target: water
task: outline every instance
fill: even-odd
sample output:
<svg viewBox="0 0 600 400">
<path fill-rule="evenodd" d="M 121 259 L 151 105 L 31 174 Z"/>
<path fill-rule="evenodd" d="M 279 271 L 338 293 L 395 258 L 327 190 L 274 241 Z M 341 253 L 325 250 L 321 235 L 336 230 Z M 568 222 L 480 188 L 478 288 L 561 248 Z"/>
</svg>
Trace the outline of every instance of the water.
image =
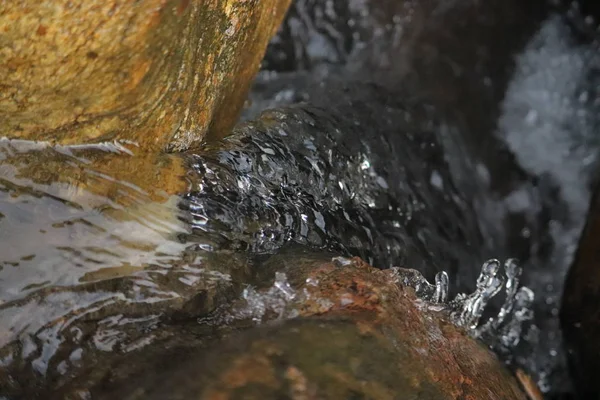
<svg viewBox="0 0 600 400">
<path fill-rule="evenodd" d="M 493 53 L 511 56 L 488 59 L 482 43 L 465 41 L 466 55 L 443 35 L 436 35 L 435 24 L 458 20 L 455 13 L 472 16 L 456 4 L 437 8 L 433 14 L 412 2 L 319 2 L 298 0 L 268 53 L 244 117 L 252 120 L 267 106 L 306 102 L 264 113 L 260 119 L 239 126 L 233 135 L 194 153 L 147 160 L 132 143 L 61 147 L 0 140 L 0 379 L 7 396 L 32 396 L 65 384 L 92 371 L 105 372 L 119 356 L 140 350 L 151 353 L 176 339 L 190 347 L 204 346 L 246 317 L 258 322 L 271 316 L 288 318 L 286 305 L 305 296 L 291 287 L 288 275 L 276 274 L 272 260 L 283 256 L 294 262 L 303 252 L 345 256 L 358 255 L 379 268 L 403 267 L 402 279 L 435 307 L 453 310 L 457 323 L 468 327 L 509 362 L 530 372 L 545 392 L 558 394 L 568 391 L 556 313 L 563 279 L 584 219 L 589 195 L 587 186 L 595 166 L 598 95 L 595 91 L 597 56 L 595 39 L 579 43 L 559 15 L 523 31 L 523 45 L 504 49 L 494 35 L 468 34 L 475 39 L 499 43 Z M 426 45 L 405 52 L 405 44 L 425 39 L 412 33 L 415 27 L 426 26 Z M 243 300 L 236 313 L 223 313 L 223 306 Z M 139 177 L 176 177 L 178 181 L 139 181 Z M 480 267 L 484 259 L 517 257 L 523 261 L 489 262 Z M 438 44 L 438 57 L 418 52 Z M 515 74 L 506 65 L 518 50 Z M 407 66 L 402 60 L 426 60 L 434 61 Z M 379 79 L 364 79 L 375 70 Z M 408 76 L 409 85 L 397 83 Z"/>
<path fill-rule="evenodd" d="M 241 319 L 250 317 L 253 321 L 258 323 L 262 322 L 267 312 L 275 313 L 275 318 L 280 319 L 284 317 L 291 318 L 295 317 L 297 313 L 292 313 L 286 312 L 290 302 L 294 300 L 301 302 L 303 297 L 307 297 L 305 293 L 299 293 L 290 286 L 285 273 L 276 271 L 273 286 L 268 289 L 265 293 L 258 292 L 254 287 L 250 286 L 243 290 L 242 296 L 246 303 L 245 307 L 240 310 L 235 310 L 233 318 L 239 318 Z"/>
<path fill-rule="evenodd" d="M 355 83 L 347 95 L 348 102 L 326 110 L 317 106 L 298 106 L 265 113 L 260 121 L 243 126 L 232 136 L 191 158 L 191 167 L 199 173 L 191 177 L 191 189 L 182 206 L 188 211 L 193 234 L 185 239 L 217 248 L 256 253 L 273 253 L 289 241 L 346 255 L 358 255 L 377 266 L 409 265 L 432 275 L 443 269 L 454 273 L 462 263 L 473 262 L 482 241 L 468 205 L 453 186 L 430 112 L 425 107 L 406 105 L 378 91 L 377 87 Z M 431 175 L 437 175 L 446 189 L 429 184 Z M 385 100 L 387 106 L 383 113 L 379 110 Z M 433 211 L 442 208 L 446 210 L 442 215 Z M 453 246 L 458 241 L 465 243 L 462 247 Z M 425 122 L 413 124 L 412 119 Z"/>
<path fill-rule="evenodd" d="M 597 71 L 600 66 L 597 33 L 583 40 L 573 34 L 567 23 L 582 26 L 581 30 L 586 32 L 588 27 L 585 18 L 572 10 L 566 20 L 555 15 L 548 19 L 528 44 L 525 50 L 517 59 L 515 75 L 509 86 L 503 103 L 498 132 L 514 153 L 521 166 L 540 181 L 536 189 L 524 187 L 514 192 L 505 199 L 511 206 L 519 208 L 529 221 L 535 220 L 536 210 L 544 209 L 550 219 L 547 230 L 549 237 L 534 234 L 531 254 L 525 267 L 529 272 L 526 278 L 539 299 L 535 304 L 540 334 L 533 351 L 538 355 L 537 368 L 540 373 L 539 386 L 545 391 L 551 391 L 560 377 L 565 364 L 557 316 L 567 268 L 571 263 L 585 219 L 591 194 L 589 189 L 596 176 L 598 161 L 599 99 L 597 89 L 600 82 Z M 521 205 L 517 205 L 517 197 L 522 199 Z M 547 202 L 553 196 L 556 200 Z"/>
<path fill-rule="evenodd" d="M 475 329 L 478 325 L 484 309 L 490 301 L 502 288 L 505 282 L 504 278 L 498 275 L 500 264 L 497 260 L 493 260 L 485 262 L 476 283 L 476 289 L 474 293 L 468 296 L 463 299 L 462 311 L 456 320 L 461 324 L 471 329 Z"/>
<path fill-rule="evenodd" d="M 239 127 L 231 136 L 198 152 L 183 155 L 187 194 L 173 198 L 155 195 L 120 177 L 117 171 L 100 171 L 115 155 L 133 163 L 141 155 L 115 150 L 118 146 L 92 148 L 26 147 L 30 144 L 4 140 L 4 174 L 2 207 L 4 230 L 40 233 L 37 241 L 3 242 L 5 260 L 24 263 L 0 270 L 0 278 L 7 289 L 0 313 L 3 329 L 0 346 L 3 388 L 8 396 L 33 396 L 85 378 L 87 370 L 99 375 L 125 354 L 159 349 L 171 339 L 204 346 L 215 330 L 227 329 L 246 317 L 259 321 L 271 313 L 284 318 L 288 301 L 302 299 L 285 280 L 267 267 L 269 260 L 294 245 L 311 252 L 360 256 L 381 268 L 399 265 L 415 267 L 431 278 L 441 271 L 449 271 L 452 285 L 457 291 L 475 280 L 477 270 L 463 267 L 476 264 L 486 249 L 471 207 L 456 189 L 447 165 L 433 108 L 395 98 L 377 86 L 355 82 L 348 86 L 340 84 L 336 103 L 295 106 L 265 113 L 259 120 Z M 240 297 L 250 304 L 237 313 L 222 315 L 223 308 Z M 433 290 L 441 302 L 447 296 L 446 275 L 437 275 L 440 287 Z M 265 296 L 256 290 L 275 274 L 275 283 Z M 298 251 L 285 256 L 296 261 Z"/>
<path fill-rule="evenodd" d="M 212 294 L 230 288 L 235 262 L 217 263 L 215 268 L 204 268 L 205 257 L 197 253 L 184 256 L 186 246 L 176 237 L 190 230 L 180 220 L 179 197 L 163 191 L 147 190 L 106 167 L 122 161 L 133 164 L 144 156 L 134 155 L 135 147 L 116 143 L 94 146 L 52 147 L 42 143 L 37 144 L 2 139 L 0 143 L 0 233 L 0 365 L 0 391 L 3 395 L 32 396 L 49 382 L 61 382 L 71 378 L 92 365 L 105 354 L 125 353 L 148 345 L 161 336 L 155 333 L 166 315 L 187 314 L 185 304 L 200 293 Z M 155 162 L 176 171 L 174 157 L 164 156 Z M 194 315 L 210 311 L 192 308 L 189 312 Z"/>
<path fill-rule="evenodd" d="M 404 39 L 404 32 L 412 22 L 416 7 L 413 1 L 394 2 L 390 1 L 355 0 L 349 1 L 321 0 L 296 0 L 291 3 L 286 19 L 270 43 L 263 62 L 263 67 L 255 81 L 254 88 L 249 97 L 249 105 L 241 117 L 245 120 L 255 117 L 264 109 L 310 100 L 310 91 L 306 90 L 307 86 L 318 84 L 332 77 L 349 72 L 355 73 L 362 70 L 389 69 L 391 65 L 390 54 Z"/>
<path fill-rule="evenodd" d="M 458 293 L 451 301 L 448 297 L 449 289 L 449 278 L 445 270 L 436 274 L 435 284 L 430 284 L 418 270 L 396 267 L 391 268 L 393 283 L 413 288 L 419 299 L 417 303 L 417 307 L 437 312 L 453 321 L 456 325 L 464 327 L 473 338 L 482 340 L 508 363 L 513 363 L 518 346 L 523 339 L 531 340 L 531 335 L 535 335 L 537 328 L 532 324 L 534 293 L 527 287 L 519 285 L 518 276 L 523 271 L 515 259 L 507 259 L 503 266 L 504 279 L 499 274 L 502 266 L 498 260 L 492 259 L 483 263 L 475 290 L 471 293 Z M 294 318 L 298 316 L 298 309 L 306 301 L 311 299 L 307 286 L 318 286 L 320 282 L 314 282 L 312 277 L 302 282 L 295 281 L 295 285 L 291 284 L 285 272 L 277 271 L 271 286 L 260 289 L 250 286 L 246 287 L 242 293 L 242 302 L 231 309 L 225 318 L 229 323 L 237 319 L 250 319 L 257 324 L 268 321 Z M 496 296 L 503 287 L 505 289 L 504 302 L 499 311 L 491 307 L 490 300 Z M 341 269 L 354 263 L 351 258 L 335 257 L 330 261 Z M 323 303 L 324 310 L 334 305 L 329 301 L 318 296 L 312 300 Z M 351 304 L 353 300 L 340 297 L 341 307 Z M 482 322 L 482 316 L 487 307 L 493 314 Z M 296 285 L 305 285 L 302 290 L 294 289 Z"/>
<path fill-rule="evenodd" d="M 476 282 L 476 289 L 471 294 L 461 293 L 457 294 L 453 300 L 448 300 L 449 282 L 447 273 L 443 271 L 436 274 L 435 284 L 430 284 L 421 273 L 413 269 L 395 268 L 399 282 L 414 289 L 416 294 L 423 300 L 433 305 L 428 307 L 437 311 L 446 311 L 456 325 L 466 327 L 471 336 L 482 340 L 498 353 L 503 356 L 505 361 L 510 363 L 514 362 L 514 355 L 518 345 L 522 338 L 527 337 L 528 331 L 538 329 L 531 324 L 533 317 L 532 305 L 534 300 L 534 293 L 527 287 L 519 285 L 519 279 L 522 269 L 514 259 L 507 259 L 503 266 L 504 277 L 498 275 L 502 264 L 494 258 L 483 263 L 480 274 Z M 490 300 L 498 294 L 503 287 L 505 291 L 505 297 L 503 305 L 496 314 L 488 318 L 485 323 L 481 323 L 482 316 L 485 310 L 490 304 Z"/>
<path fill-rule="evenodd" d="M 41 144 L 34 146 L 26 142 L 2 140 L 0 144 L 0 182 L 2 238 L 0 245 L 2 276 L 0 283 L 0 304 L 16 301 L 40 289 L 55 286 L 67 287 L 79 283 L 128 274 L 143 264 L 154 263 L 166 263 L 182 250 L 182 245 L 171 239 L 174 232 L 186 230 L 177 219 L 177 197 L 164 194 L 161 202 L 151 202 L 149 194 L 128 182 L 116 182 L 109 176 L 93 168 L 81 153 L 88 150 L 53 148 Z M 115 145 L 107 150 L 99 146 L 94 151 L 109 158 L 112 151 L 120 152 Z M 105 190 L 115 191 L 115 195 L 109 198 L 104 194 Z"/>
<path fill-rule="evenodd" d="M 437 273 L 435 279 L 435 292 L 432 301 L 435 303 L 445 303 L 448 299 L 449 278 L 446 272 L 442 271 Z"/>
<path fill-rule="evenodd" d="M 414 83 L 413 93 L 426 91 L 428 100 L 451 110 L 444 112 L 448 133 L 442 137 L 450 155 L 469 154 L 464 157 L 451 157 L 447 160 L 459 191 L 471 199 L 486 244 L 496 251 L 485 253 L 484 257 L 518 257 L 524 270 L 522 279 L 538 296 L 530 301 L 530 293 L 520 294 L 521 304 L 533 303 L 537 328 L 526 339 L 528 348 L 522 350 L 515 363 L 530 372 L 546 394 L 558 397 L 570 391 L 557 316 L 564 278 L 576 247 L 587 210 L 598 152 L 597 132 L 600 126 L 598 115 L 598 16 L 595 2 L 531 2 L 527 18 L 519 19 L 520 6 L 506 1 L 506 9 L 494 4 L 478 8 L 468 2 L 439 7 L 427 18 L 422 18 L 430 11 L 412 2 L 316 2 L 297 0 L 267 55 L 264 71 L 257 81 L 249 116 L 267 99 L 270 105 L 295 101 L 315 101 L 308 88 L 315 81 L 320 82 L 348 71 L 377 80 L 393 79 L 385 85 L 390 87 L 408 76 Z M 473 14 L 488 22 L 488 29 L 463 29 L 451 21 L 463 21 L 463 26 L 471 27 Z M 510 35 L 503 29 L 494 34 L 493 21 L 502 21 L 504 15 L 510 15 Z M 436 29 L 436 22 L 454 34 L 440 35 Z M 436 174 L 432 174 L 430 183 L 443 187 Z M 320 57 L 325 48 L 333 52 L 333 57 Z M 413 42 L 425 50 L 411 48 Z M 278 97 L 268 90 L 287 95 Z M 516 55 L 516 67 L 510 66 Z M 470 49 L 467 55 L 460 49 Z"/>
</svg>

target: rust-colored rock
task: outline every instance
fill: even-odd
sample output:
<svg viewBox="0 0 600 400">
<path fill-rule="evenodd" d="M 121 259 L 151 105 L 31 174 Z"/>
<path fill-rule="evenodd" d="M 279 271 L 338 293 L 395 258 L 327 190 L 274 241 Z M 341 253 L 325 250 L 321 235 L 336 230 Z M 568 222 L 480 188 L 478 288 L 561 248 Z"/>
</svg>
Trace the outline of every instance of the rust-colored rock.
<svg viewBox="0 0 600 400">
<path fill-rule="evenodd" d="M 206 134 L 221 135 L 232 127 L 243 104 L 250 83 L 258 68 L 268 41 L 284 14 L 290 0 L 266 0 L 256 1 L 234 0 L 160 0 L 126 1 L 120 0 L 75 2 L 64 0 L 42 2 L 28 1 L 0 3 L 0 136 L 33 140 L 46 140 L 63 144 L 92 143 L 120 139 L 136 142 L 143 149 L 184 150 L 198 143 Z"/>
<path fill-rule="evenodd" d="M 583 233 L 575 259 L 569 271 L 565 285 L 561 313 L 561 321 L 573 378 L 576 383 L 576 388 L 583 398 L 600 398 L 600 383 L 597 378 L 600 367 L 600 190 L 597 190 L 592 201 L 587 223 Z"/>
<path fill-rule="evenodd" d="M 516 382 L 491 352 L 448 321 L 443 313 L 432 311 L 416 298 L 413 290 L 398 284 L 395 272 L 376 270 L 358 259 L 331 262 L 319 261 L 305 262 L 300 259 L 298 263 L 288 260 L 281 264 L 297 297 L 288 303 L 284 315 L 297 317 L 288 319 L 270 322 L 241 332 L 228 332 L 229 339 L 197 345 L 191 339 L 152 345 L 115 363 L 99 375 L 97 369 L 93 380 L 81 380 L 60 393 L 61 398 L 75 398 L 82 393 L 97 398 L 152 399 L 187 399 L 192 398 L 215 399 L 269 399 L 273 398 L 312 399 L 364 398 L 377 399 L 411 398 L 420 399 L 525 399 Z"/>
</svg>

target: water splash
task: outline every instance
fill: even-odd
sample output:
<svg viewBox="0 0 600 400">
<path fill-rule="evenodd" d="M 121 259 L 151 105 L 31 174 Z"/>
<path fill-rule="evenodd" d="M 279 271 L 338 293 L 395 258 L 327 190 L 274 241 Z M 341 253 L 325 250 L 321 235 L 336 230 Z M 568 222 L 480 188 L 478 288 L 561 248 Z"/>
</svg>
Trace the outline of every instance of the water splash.
<svg viewBox="0 0 600 400">
<path fill-rule="evenodd" d="M 426 274 L 442 271 L 442 261 L 454 273 L 460 266 L 472 263 L 485 248 L 469 205 L 456 190 L 444 159 L 444 150 L 439 141 L 440 132 L 433 126 L 431 110 L 418 105 L 394 104 L 395 99 L 386 98 L 385 116 L 374 107 L 382 102 L 380 87 L 356 84 L 345 89 L 342 96 L 349 102 L 332 103 L 327 106 L 301 105 L 263 113 L 259 120 L 241 126 L 229 137 L 204 149 L 203 153 L 191 155 L 188 160 L 193 171 L 189 176 L 191 189 L 180 204 L 193 233 L 182 239 L 190 243 L 210 243 L 213 249 L 258 254 L 274 254 L 288 244 L 298 244 L 347 256 L 358 256 L 375 267 L 386 268 L 396 265 L 411 265 Z M 467 281 L 475 278 L 472 271 L 465 271 Z M 429 182 L 434 171 L 437 175 L 434 185 Z M 414 120 L 428 121 L 415 125 Z"/>
<path fill-rule="evenodd" d="M 234 318 L 250 318 L 256 323 L 261 323 L 267 314 L 274 314 L 277 319 L 288 318 L 292 318 L 297 315 L 297 311 L 291 310 L 289 306 L 292 302 L 301 301 L 307 297 L 307 293 L 297 291 L 289 284 L 286 273 L 276 272 L 274 284 L 267 291 L 257 291 L 254 287 L 249 286 L 243 290 L 242 297 L 246 301 L 246 305 L 235 312 Z"/>
<path fill-rule="evenodd" d="M 457 325 L 467 328 L 471 336 L 481 339 L 487 344 L 502 355 L 506 355 L 519 344 L 521 339 L 527 332 L 528 324 L 533 318 L 532 306 L 534 299 L 534 294 L 528 287 L 519 287 L 519 279 L 522 273 L 522 269 L 514 258 L 506 260 L 503 266 L 498 259 L 491 259 L 482 264 L 481 272 L 477 280 L 475 291 L 469 294 L 460 293 L 452 300 L 448 302 L 449 284 L 448 275 L 443 271 L 438 273 L 435 278 L 435 284 L 430 283 L 417 271 L 413 269 L 395 268 L 400 283 L 412 287 L 420 299 L 438 306 L 432 309 L 444 310 L 450 313 L 451 320 Z M 505 289 L 505 300 L 497 314 L 481 324 L 482 316 L 492 301 L 503 288 Z M 503 268 L 504 276 L 498 274 Z M 439 308 L 440 303 L 445 307 Z"/>
<path fill-rule="evenodd" d="M 515 296 L 513 318 L 507 322 L 503 328 L 501 328 L 501 335 L 499 335 L 502 345 L 508 348 L 514 347 L 519 344 L 520 339 L 522 336 L 524 323 L 533 319 L 533 311 L 531 307 L 534 300 L 534 293 L 528 287 L 523 287 L 518 290 Z"/>
<path fill-rule="evenodd" d="M 448 275 L 444 270 L 436 274 L 435 281 L 435 291 L 433 299 L 433 303 L 444 303 L 447 301 L 448 295 L 449 279 Z"/>
<path fill-rule="evenodd" d="M 471 329 L 476 329 L 478 325 L 485 308 L 490 301 L 501 289 L 505 282 L 504 278 L 498 275 L 500 264 L 499 260 L 492 259 L 484 263 L 476 284 L 476 290 L 472 294 L 463 296 L 459 299 L 455 299 L 456 306 L 460 311 L 454 313 L 453 318 L 459 325 L 467 327 Z"/>
<path fill-rule="evenodd" d="M 507 259 L 503 265 L 496 259 L 491 259 L 483 263 L 476 285 L 476 289 L 471 293 L 460 293 L 449 301 L 450 281 L 448 274 L 444 271 L 438 272 L 435 277 L 435 285 L 428 282 L 419 271 L 412 269 L 392 267 L 394 283 L 412 287 L 419 298 L 429 310 L 446 312 L 454 324 L 466 328 L 470 336 L 481 340 L 509 362 L 513 356 L 513 350 L 521 343 L 521 339 L 535 329 L 530 323 L 533 318 L 533 309 L 534 293 L 527 287 L 519 287 L 519 280 L 522 270 L 516 259 Z M 308 290 L 297 290 L 291 286 L 285 273 L 276 271 L 273 283 L 270 287 L 260 290 L 248 285 L 242 294 L 243 305 L 236 307 L 228 317 L 230 322 L 237 319 L 250 319 L 257 324 L 266 320 L 294 318 L 299 315 L 294 306 L 309 299 Z M 494 316 L 482 321 L 483 314 L 492 308 L 491 302 L 504 287 L 505 301 Z M 343 257 L 333 257 L 332 262 L 340 267 L 351 264 L 353 260 Z M 318 287 L 319 282 L 309 277 L 305 284 Z"/>
<path fill-rule="evenodd" d="M 412 269 L 393 267 L 396 276 L 399 277 L 398 282 L 406 286 L 412 287 L 415 291 L 418 297 L 432 303 L 443 303 L 447 302 L 449 283 L 449 278 L 447 273 L 443 271 L 437 273 L 435 279 L 435 285 L 433 285 L 427 281 L 419 271 Z"/>
</svg>

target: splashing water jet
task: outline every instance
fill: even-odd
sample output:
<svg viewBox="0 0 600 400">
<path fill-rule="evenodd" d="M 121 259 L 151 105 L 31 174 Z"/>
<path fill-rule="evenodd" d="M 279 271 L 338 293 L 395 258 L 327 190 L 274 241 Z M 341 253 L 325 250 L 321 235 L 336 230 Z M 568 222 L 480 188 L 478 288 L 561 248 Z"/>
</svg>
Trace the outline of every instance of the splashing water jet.
<svg viewBox="0 0 600 400">
<path fill-rule="evenodd" d="M 412 287 L 421 300 L 437 305 L 430 309 L 449 311 L 452 322 L 459 326 L 467 328 L 471 336 L 481 339 L 493 349 L 503 354 L 507 354 L 520 343 L 520 339 L 525 333 L 526 323 L 533 319 L 532 305 L 534 300 L 534 294 L 532 290 L 526 287 L 519 287 L 522 270 L 517 260 L 512 258 L 506 260 L 503 266 L 504 276 L 498 274 L 501 268 L 501 262 L 496 259 L 491 259 L 483 263 L 481 271 L 476 283 L 476 290 L 470 294 L 460 293 L 452 300 L 448 301 L 449 285 L 449 278 L 447 273 L 443 271 L 436 274 L 435 285 L 429 283 L 418 271 L 413 269 L 395 268 L 395 274 L 399 283 Z M 484 324 L 480 324 L 481 318 L 490 301 L 505 287 L 505 300 L 495 317 L 489 318 Z M 441 309 L 438 305 L 445 305 Z"/>
</svg>

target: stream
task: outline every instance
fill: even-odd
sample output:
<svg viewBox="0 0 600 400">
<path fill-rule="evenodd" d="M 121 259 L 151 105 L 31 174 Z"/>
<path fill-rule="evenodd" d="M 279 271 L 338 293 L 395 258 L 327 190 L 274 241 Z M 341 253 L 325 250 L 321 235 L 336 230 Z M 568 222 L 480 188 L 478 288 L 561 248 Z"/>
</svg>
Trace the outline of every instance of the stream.
<svg viewBox="0 0 600 400">
<path fill-rule="evenodd" d="M 525 369 L 549 399 L 572 398 L 558 318 L 563 283 L 583 226 L 598 165 L 600 114 L 600 41 L 594 22 L 575 6 L 549 5 L 540 0 L 524 6 L 517 1 L 437 5 L 371 0 L 336 1 L 296 0 L 269 48 L 239 124 L 229 136 L 181 154 L 164 156 L 184 164 L 185 194 L 152 194 L 93 167 L 91 159 L 137 157 L 135 144 L 118 142 L 84 146 L 59 146 L 0 138 L 0 399 L 29 398 L 75 383 L 84 397 L 97 365 L 109 364 L 120 354 L 152 353 L 167 338 L 198 347 L 246 322 L 229 320 L 222 329 L 213 327 L 223 317 L 221 305 L 244 298 L 249 302 L 248 286 L 269 287 L 279 264 L 302 259 L 358 256 L 377 268 L 405 267 L 417 270 L 431 283 L 447 272 L 449 297 L 474 292 L 485 260 L 517 258 L 522 269 L 521 282 L 535 294 L 532 324 L 508 347 L 500 336 L 483 338 L 512 369 Z M 464 14 L 466 22 L 489 21 L 464 30 L 455 16 Z M 498 314 L 503 300 L 494 299 L 484 316 Z M 454 36 L 441 34 L 439 27 L 448 25 Z M 515 24 L 514 32 L 507 34 L 507 20 Z"/>
</svg>

